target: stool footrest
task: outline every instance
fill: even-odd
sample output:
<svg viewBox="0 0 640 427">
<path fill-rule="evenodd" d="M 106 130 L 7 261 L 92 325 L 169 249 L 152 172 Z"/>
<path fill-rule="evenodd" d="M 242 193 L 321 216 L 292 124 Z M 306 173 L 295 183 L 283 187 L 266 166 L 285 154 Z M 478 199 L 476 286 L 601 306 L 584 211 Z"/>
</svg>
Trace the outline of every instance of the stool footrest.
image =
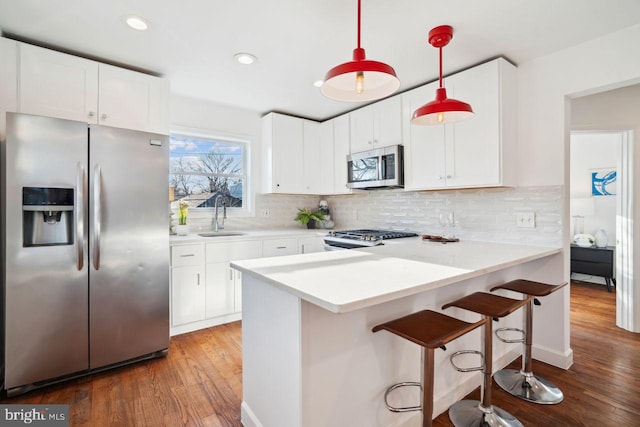
<svg viewBox="0 0 640 427">
<path fill-rule="evenodd" d="M 394 412 L 401 412 L 420 411 L 422 408 L 421 404 L 417 406 L 399 407 L 394 407 L 388 403 L 388 395 L 394 390 L 402 387 L 413 386 L 422 388 L 421 382 L 402 382 L 393 385 L 388 388 L 385 393 L 384 398 L 385 404 L 388 410 Z"/>
<path fill-rule="evenodd" d="M 483 370 L 484 368 L 484 356 L 482 352 L 475 350 L 462 350 L 453 353 L 450 357 L 450 362 L 457 371 L 462 372 L 469 372 Z M 480 356 L 481 358 L 482 365 L 477 367 L 464 368 L 460 367 L 454 362 L 454 358 L 465 354 L 475 354 Z"/>
<path fill-rule="evenodd" d="M 499 328 L 495 330 L 495 334 L 498 339 L 503 342 L 508 343 L 524 343 L 525 340 L 524 335 L 525 337 L 525 332 L 523 329 L 517 328 L 503 327 L 505 328 Z M 522 338 L 514 339 L 508 339 L 503 337 L 498 334 L 501 332 L 517 332 L 522 334 L 523 336 Z"/>
</svg>

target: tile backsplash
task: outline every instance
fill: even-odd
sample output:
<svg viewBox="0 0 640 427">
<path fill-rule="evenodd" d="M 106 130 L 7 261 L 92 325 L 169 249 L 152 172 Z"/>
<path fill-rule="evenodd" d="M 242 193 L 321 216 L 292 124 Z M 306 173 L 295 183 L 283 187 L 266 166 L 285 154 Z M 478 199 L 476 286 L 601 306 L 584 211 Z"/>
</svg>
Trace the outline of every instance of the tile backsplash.
<svg viewBox="0 0 640 427">
<path fill-rule="evenodd" d="M 463 239 L 558 246 L 562 246 L 562 186 L 545 186 L 540 187 L 498 188 L 422 192 L 408 192 L 401 190 L 386 190 L 370 191 L 359 194 L 321 197 L 317 196 L 267 194 L 256 195 L 255 217 L 232 217 L 226 220 L 225 230 L 260 229 L 280 229 L 303 228 L 293 220 L 299 208 L 315 209 L 321 199 L 327 200 L 336 229 L 372 228 L 413 231 L 422 234 L 452 234 Z M 211 229 L 211 214 L 198 213 L 189 217 L 192 229 Z M 516 225 L 517 213 L 535 213 L 535 228 L 523 228 Z M 455 227 L 440 225 L 440 214 L 452 212 L 455 219 Z M 269 217 L 262 216 L 264 209 L 269 211 Z"/>
<path fill-rule="evenodd" d="M 367 227 L 386 229 L 414 231 L 421 234 L 452 234 L 463 239 L 562 246 L 562 186 L 547 186 L 542 187 L 496 188 L 423 192 L 407 192 L 400 190 L 390 190 L 370 191 L 361 195 L 333 196 L 327 197 L 332 217 L 337 229 L 362 228 Z M 517 213 L 535 213 L 535 228 L 517 227 Z M 455 219 L 455 227 L 441 225 L 440 214 L 452 212 Z"/>
</svg>

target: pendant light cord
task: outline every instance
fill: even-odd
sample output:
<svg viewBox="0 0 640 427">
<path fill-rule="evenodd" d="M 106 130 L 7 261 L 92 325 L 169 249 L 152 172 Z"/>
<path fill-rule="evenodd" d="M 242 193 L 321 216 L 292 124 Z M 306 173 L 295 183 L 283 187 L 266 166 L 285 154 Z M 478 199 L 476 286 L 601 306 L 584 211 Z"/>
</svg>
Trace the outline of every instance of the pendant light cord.
<svg viewBox="0 0 640 427">
<path fill-rule="evenodd" d="M 358 9 L 357 14 L 358 12 L 357 39 L 357 48 L 360 49 L 361 47 L 361 40 L 360 36 L 361 32 L 361 0 L 358 0 Z"/>
<path fill-rule="evenodd" d="M 443 86 L 443 76 L 442 57 L 442 47 L 439 47 L 439 85 L 441 89 Z"/>
</svg>

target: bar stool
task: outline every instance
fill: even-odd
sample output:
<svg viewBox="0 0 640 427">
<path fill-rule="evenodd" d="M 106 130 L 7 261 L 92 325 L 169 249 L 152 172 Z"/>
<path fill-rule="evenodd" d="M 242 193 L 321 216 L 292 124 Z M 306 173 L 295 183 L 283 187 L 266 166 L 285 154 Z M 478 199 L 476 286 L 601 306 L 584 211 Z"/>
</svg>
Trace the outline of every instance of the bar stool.
<svg viewBox="0 0 640 427">
<path fill-rule="evenodd" d="M 372 330 L 374 333 L 384 329 L 422 346 L 422 355 L 421 373 L 422 378 L 421 406 L 403 407 L 393 407 L 388 402 L 388 394 L 399 387 L 412 386 L 421 386 L 419 382 L 406 382 L 395 384 L 388 388 L 385 393 L 385 403 L 388 409 L 394 412 L 405 412 L 422 410 L 422 427 L 428 427 L 432 426 L 434 380 L 433 376 L 434 366 L 434 350 L 439 347 L 444 348 L 445 344 L 477 328 L 485 323 L 484 319 L 474 323 L 470 323 L 430 310 L 425 310 L 375 326 Z"/>
<path fill-rule="evenodd" d="M 536 297 L 542 297 L 550 294 L 568 284 L 551 285 L 520 279 L 493 287 L 491 291 L 502 289 L 518 292 L 524 295 L 525 306 L 524 329 L 502 328 L 496 330 L 496 336 L 504 342 L 522 342 L 524 346 L 522 361 L 522 367 L 520 371 L 512 369 L 502 369 L 494 374 L 494 379 L 499 386 L 510 394 L 530 402 L 541 404 L 556 404 L 563 401 L 563 392 L 552 383 L 533 374 L 532 369 L 533 313 L 533 304 L 540 305 Z M 508 340 L 499 336 L 499 332 L 504 330 L 513 330 L 523 333 L 523 340 Z"/>
<path fill-rule="evenodd" d="M 484 325 L 482 337 L 484 346 L 483 380 L 481 384 L 481 401 L 473 400 L 461 400 L 450 407 L 449 412 L 450 421 L 457 427 L 465 426 L 484 426 L 519 427 L 523 424 L 509 413 L 498 407 L 492 405 L 492 392 L 491 388 L 492 368 L 492 318 L 499 318 L 504 317 L 523 306 L 527 302 L 523 300 L 517 300 L 483 292 L 477 292 L 446 304 L 441 308 L 457 307 L 483 315 Z"/>
</svg>

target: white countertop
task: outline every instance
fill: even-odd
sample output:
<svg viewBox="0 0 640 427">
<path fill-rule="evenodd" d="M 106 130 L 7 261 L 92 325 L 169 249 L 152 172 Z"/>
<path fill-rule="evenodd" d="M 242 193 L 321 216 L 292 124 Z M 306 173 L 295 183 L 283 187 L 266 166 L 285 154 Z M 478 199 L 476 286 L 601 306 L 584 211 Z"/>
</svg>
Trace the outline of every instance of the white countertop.
<svg viewBox="0 0 640 427">
<path fill-rule="evenodd" d="M 246 240 L 272 238 L 304 237 L 321 236 L 326 234 L 330 230 L 320 229 L 306 229 L 301 228 L 297 229 L 286 229 L 264 230 L 230 230 L 226 229 L 220 230 L 220 236 L 210 237 L 199 236 L 198 233 L 215 233 L 207 230 L 192 232 L 185 236 L 170 235 L 170 245 L 182 244 L 199 243 L 205 242 L 210 243 L 234 240 Z M 241 235 L 226 236 L 225 233 L 241 233 Z"/>
<path fill-rule="evenodd" d="M 247 274 L 260 278 L 285 291 L 334 313 L 343 313 L 405 297 L 561 252 L 562 248 L 531 246 L 470 241 L 445 244 L 422 240 L 418 237 L 385 241 L 384 245 L 371 248 L 334 251 L 232 262 L 231 266 Z"/>
</svg>

